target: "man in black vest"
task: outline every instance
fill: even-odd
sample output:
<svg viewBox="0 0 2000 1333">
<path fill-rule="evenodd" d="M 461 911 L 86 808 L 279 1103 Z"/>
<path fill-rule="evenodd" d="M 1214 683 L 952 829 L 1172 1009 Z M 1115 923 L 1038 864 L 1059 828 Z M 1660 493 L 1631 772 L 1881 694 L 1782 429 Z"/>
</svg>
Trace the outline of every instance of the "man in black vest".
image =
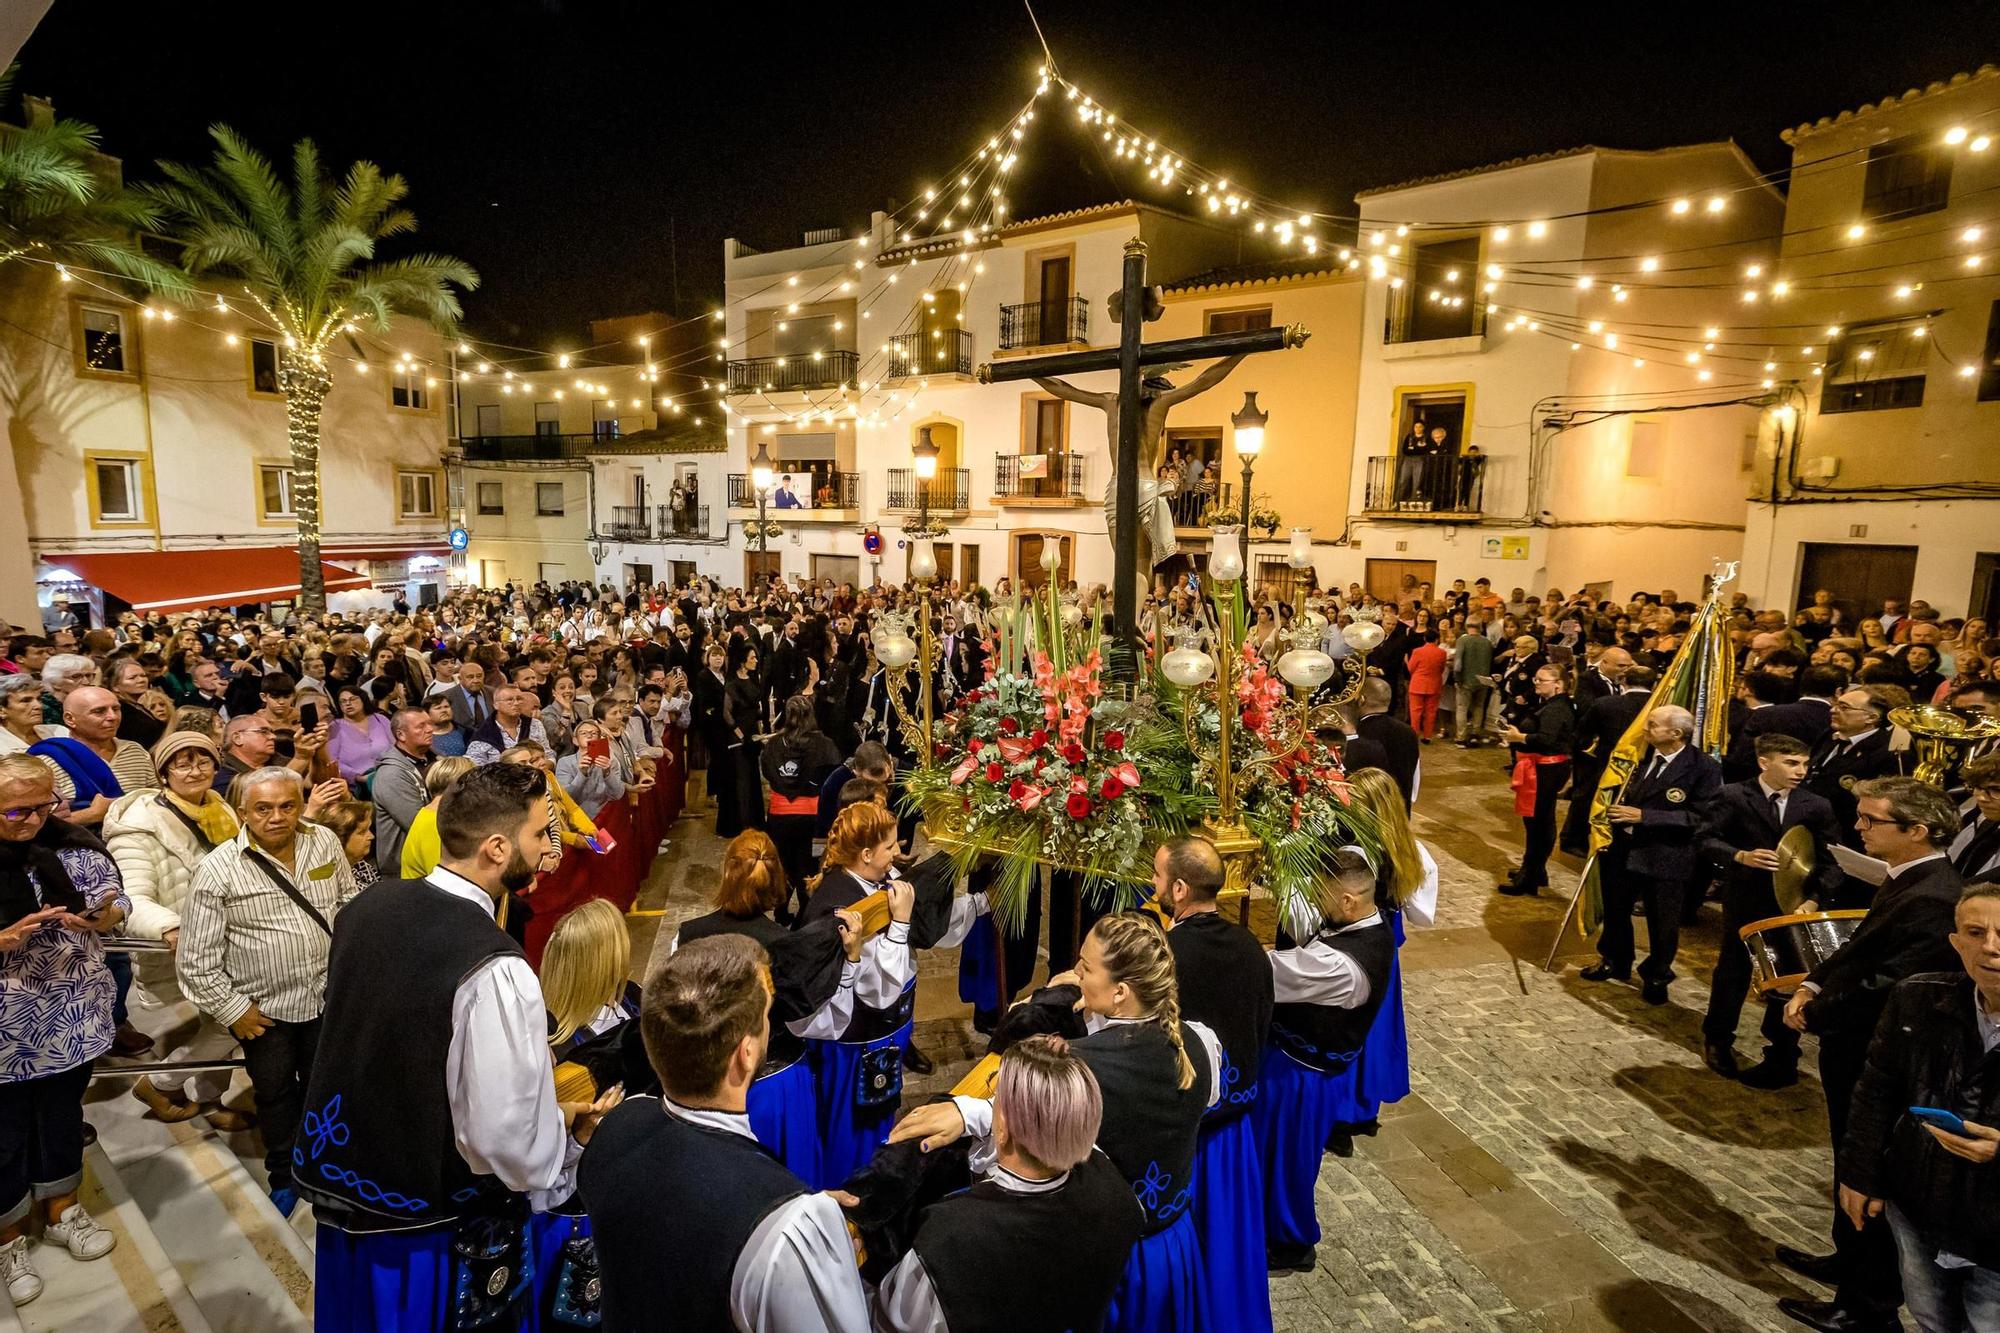
<svg viewBox="0 0 2000 1333">
<path fill-rule="evenodd" d="M 582 1290 L 589 1282 L 563 1265 L 541 1274 L 527 1258 L 527 1214 L 560 1203 L 571 1193 L 575 1163 L 601 1115 L 619 1101 L 617 1087 L 587 1108 L 559 1108 L 550 1072 L 546 1008 L 535 973 L 493 915 L 505 894 L 525 889 L 551 850 L 546 779 L 531 767 L 495 763 L 460 778 L 439 806 L 442 863 L 425 879 L 383 883 L 346 906 L 337 919 L 328 968 L 325 1017 L 292 1166 L 298 1187 L 317 1212 L 315 1323 L 319 1328 L 401 1330 L 454 1328 L 475 1317 L 494 1329 L 514 1328 L 541 1289 Z"/>
<path fill-rule="evenodd" d="M 1246 1331 L 1271 1328 L 1268 1282 L 1257 1261 L 1264 1257 L 1261 1178 L 1244 1180 L 1243 1164 L 1255 1161 L 1255 1145 L 1247 1114 L 1256 1098 L 1259 1074 L 1274 1002 L 1274 981 L 1269 957 L 1254 934 L 1220 914 L 1216 898 L 1225 881 L 1224 865 L 1213 844 L 1197 835 L 1170 838 L 1154 853 L 1154 901 L 1173 918 L 1168 940 L 1175 962 L 1182 1017 L 1209 1026 L 1220 1042 L 1219 1099 L 1204 1121 L 1196 1152 L 1194 1216 L 1207 1264 L 1209 1313 L 1218 1326 Z"/>
<path fill-rule="evenodd" d="M 1854 1090 L 1866 1065 L 1868 1048 L 1895 984 L 1908 977 L 1955 967 L 1958 961 L 1949 940 L 1963 881 L 1944 852 L 1958 831 L 1958 813 L 1942 791 L 1911 778 L 1891 777 L 1860 783 L 1855 790 L 1864 849 L 1891 867 L 1853 938 L 1810 972 L 1784 1010 L 1785 1022 L 1795 1031 L 1819 1035 L 1819 1069 L 1836 1156 L 1847 1128 Z M 1834 1255 L 1817 1256 L 1780 1246 L 1777 1258 L 1803 1275 L 1838 1288 L 1832 1302 L 1781 1299 L 1779 1308 L 1791 1318 L 1826 1333 L 1888 1333 L 1901 1327 L 1895 1311 L 1901 1302 L 1897 1247 L 1885 1218 L 1868 1218 L 1860 1228 L 1836 1205 L 1833 1222 Z"/>
<path fill-rule="evenodd" d="M 1599 941 L 1600 963 L 1581 971 L 1584 980 L 1628 979 L 1635 952 L 1630 910 L 1634 900 L 1645 903 L 1650 955 L 1640 967 L 1643 999 L 1650 1004 L 1666 1003 L 1678 944 L 1683 894 L 1699 869 L 1695 840 L 1700 813 L 1722 786 L 1720 763 L 1688 742 L 1695 728 L 1692 714 L 1677 705 L 1660 705 L 1647 716 L 1647 739 L 1652 748 L 1628 779 L 1619 802 L 1609 809 L 1613 843 L 1601 854 L 1600 879 L 1604 889 L 1604 921 Z"/>
<path fill-rule="evenodd" d="M 1772 874 L 1782 863 L 1776 844 L 1793 827 L 1807 827 L 1814 841 L 1815 867 L 1806 889 L 1808 899 L 1818 900 L 1841 876 L 1828 848 L 1838 839 L 1830 805 L 1800 785 L 1809 758 L 1806 745 L 1786 735 L 1765 735 L 1757 743 L 1758 777 L 1723 787 L 1703 815 L 1699 844 L 1705 858 L 1723 871 L 1725 916 L 1704 1026 L 1705 1062 L 1716 1072 L 1759 1088 L 1776 1089 L 1797 1082 L 1798 1036 L 1784 1024 L 1779 996 L 1766 996 L 1762 1032 L 1767 1044 L 1762 1063 L 1748 1070 L 1738 1070 L 1733 1047 L 1737 1024 L 1751 979 L 1750 958 L 1738 930 L 1746 924 L 1779 915 Z"/>
<path fill-rule="evenodd" d="M 634 1097 L 605 1118 L 579 1168 L 579 1189 L 591 1218 L 603 1285 L 603 1326 L 624 1331 L 828 1330 L 868 1330 L 867 1301 L 837 1195 L 812 1192 L 755 1139 L 746 1110 L 746 1095 L 764 1060 L 769 1034 L 768 954 L 746 935 L 719 935 L 687 942 L 670 957 L 646 986 L 639 1019 L 647 1055 L 662 1084 L 662 1097 Z"/>
</svg>

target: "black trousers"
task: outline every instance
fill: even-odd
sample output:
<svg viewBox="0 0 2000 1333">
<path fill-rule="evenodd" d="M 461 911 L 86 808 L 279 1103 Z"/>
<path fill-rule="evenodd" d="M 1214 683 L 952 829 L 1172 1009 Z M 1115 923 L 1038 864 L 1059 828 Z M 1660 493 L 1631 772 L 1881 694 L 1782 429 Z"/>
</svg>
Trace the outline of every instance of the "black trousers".
<svg viewBox="0 0 2000 1333">
<path fill-rule="evenodd" d="M 772 814 L 767 817 L 766 830 L 776 848 L 792 894 L 802 912 L 807 897 L 806 882 L 814 872 L 811 849 L 817 820 L 817 815 L 784 815 Z"/>
<path fill-rule="evenodd" d="M 1901 1272 L 1897 1247 L 1886 1217 L 1871 1218 L 1858 1231 L 1839 1207 L 1836 1181 L 1832 1239 L 1841 1261 L 1836 1300 L 1842 1307 L 1857 1314 L 1892 1316 L 1902 1301 Z M 1818 1067 L 1827 1104 L 1831 1140 L 1837 1157 L 1848 1123 L 1852 1096 L 1865 1067 L 1868 1035 L 1873 1025 L 1866 1025 L 1856 1034 L 1836 1033 L 1821 1036 Z"/>
<path fill-rule="evenodd" d="M 1598 782 L 1602 776 L 1602 768 L 1577 767 L 1573 775 L 1572 794 L 1560 832 L 1559 845 L 1563 847 L 1582 848 L 1589 844 L 1590 814 Z"/>
<path fill-rule="evenodd" d="M 1534 811 L 1531 815 L 1523 817 L 1524 833 L 1524 848 L 1521 865 L 1516 875 L 1517 884 L 1537 888 L 1546 887 L 1548 882 L 1546 864 L 1556 848 L 1557 827 L 1556 812 L 1559 795 L 1569 774 L 1570 764 L 1562 762 L 1540 766 L 1536 774 L 1537 782 Z"/>
<path fill-rule="evenodd" d="M 292 1183 L 292 1153 L 303 1111 L 304 1097 L 320 1035 L 320 1018 L 300 1023 L 272 1022 L 262 1035 L 241 1043 L 266 1151 L 265 1163 L 273 1189 Z"/>
<path fill-rule="evenodd" d="M 715 811 L 715 833 L 719 838 L 732 839 L 745 828 L 736 788 L 736 773 L 739 751 L 729 746 L 725 739 L 710 743 L 708 750 L 707 789 Z"/>
<path fill-rule="evenodd" d="M 1636 952 L 1631 910 L 1634 901 L 1643 902 L 1649 937 L 1649 956 L 1638 969 L 1643 979 L 1670 982 L 1674 977 L 1673 965 L 1678 949 L 1685 881 L 1635 874 L 1626 869 L 1623 855 L 1604 853 L 1599 861 L 1605 916 L 1598 947 L 1601 957 L 1616 968 L 1630 969 Z"/>
<path fill-rule="evenodd" d="M 1724 918 L 1717 963 L 1712 978 L 1709 1005 L 1703 1024 L 1704 1037 L 1712 1043 L 1727 1044 L 1733 1042 L 1741 1009 L 1749 993 L 1752 971 L 1749 953 L 1739 934 L 1741 926 L 1776 914 L 1775 902 L 1745 902 L 1740 890 L 1732 886 L 1725 890 Z M 1767 1046 L 1764 1058 L 1795 1065 L 1799 1058 L 1799 1035 L 1783 1023 L 1784 996 L 1772 994 L 1763 999 L 1765 1009 L 1760 1029 Z"/>
<path fill-rule="evenodd" d="M 1082 894 L 1083 877 L 1079 873 L 1057 870 L 1050 873 L 1049 967 L 1051 976 L 1072 969 L 1080 952 L 1081 942 L 1094 924 L 1110 910 L 1111 896 L 1108 891 L 1095 900 Z"/>
<path fill-rule="evenodd" d="M 27 1216 L 32 1200 L 59 1198 L 80 1187 L 84 1149 L 82 1099 L 88 1085 L 93 1062 L 85 1062 L 72 1069 L 0 1085 L 0 1226 L 13 1225 Z"/>
</svg>

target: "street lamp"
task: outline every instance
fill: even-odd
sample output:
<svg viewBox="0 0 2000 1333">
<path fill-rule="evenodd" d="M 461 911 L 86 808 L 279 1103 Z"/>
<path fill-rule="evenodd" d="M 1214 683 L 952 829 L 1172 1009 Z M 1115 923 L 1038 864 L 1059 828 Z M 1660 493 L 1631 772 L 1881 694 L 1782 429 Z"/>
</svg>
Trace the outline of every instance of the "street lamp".
<svg viewBox="0 0 2000 1333">
<path fill-rule="evenodd" d="M 761 557 L 768 554 L 768 532 L 766 520 L 766 510 L 769 493 L 775 481 L 775 469 L 767 451 L 767 442 L 760 439 L 751 466 L 751 479 L 757 502 L 757 549 Z"/>
<path fill-rule="evenodd" d="M 1242 463 L 1242 497 L 1240 509 L 1240 524 L 1245 543 L 1250 542 L 1251 495 L 1254 464 L 1263 446 L 1268 413 L 1258 408 L 1256 391 L 1248 391 L 1242 408 L 1231 416 L 1235 446 Z"/>
<path fill-rule="evenodd" d="M 929 485 L 936 475 L 938 458 L 940 451 L 932 438 L 932 427 L 920 427 L 918 441 L 913 447 L 914 473 L 918 483 L 919 513 L 919 528 L 928 532 Z"/>
</svg>

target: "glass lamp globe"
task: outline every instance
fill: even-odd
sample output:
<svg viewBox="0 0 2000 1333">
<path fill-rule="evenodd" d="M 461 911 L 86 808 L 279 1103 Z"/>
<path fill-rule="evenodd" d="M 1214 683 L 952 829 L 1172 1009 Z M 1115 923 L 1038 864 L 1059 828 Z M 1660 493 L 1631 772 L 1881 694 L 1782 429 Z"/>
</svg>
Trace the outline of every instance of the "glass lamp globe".
<svg viewBox="0 0 2000 1333">
<path fill-rule="evenodd" d="M 1384 632 L 1378 621 L 1357 620 L 1344 628 L 1342 632 L 1343 639 L 1352 648 L 1363 653 L 1371 651 L 1383 641 Z"/>
<path fill-rule="evenodd" d="M 1214 529 L 1208 569 L 1210 576 L 1218 582 L 1228 583 L 1240 580 L 1245 572 L 1239 541 L 1239 531 L 1235 525 L 1226 525 Z"/>
<path fill-rule="evenodd" d="M 1294 527 L 1292 531 L 1287 563 L 1294 571 L 1303 571 L 1311 567 L 1313 563 L 1312 549 L 1312 529 L 1308 527 Z"/>
<path fill-rule="evenodd" d="M 1195 688 L 1206 682 L 1215 672 L 1216 664 L 1213 657 L 1189 640 L 1183 640 L 1182 645 L 1165 654 L 1161 662 L 1162 672 L 1170 682 L 1182 689 Z"/>
<path fill-rule="evenodd" d="M 1334 661 L 1329 655 L 1316 648 L 1295 648 L 1283 654 L 1277 662 L 1277 671 L 1287 682 L 1297 688 L 1309 691 L 1317 688 L 1329 679 L 1334 669 Z"/>
<path fill-rule="evenodd" d="M 1054 572 L 1061 563 L 1061 556 L 1059 543 L 1049 541 L 1044 547 L 1039 560 L 1040 567 L 1046 571 Z"/>
<path fill-rule="evenodd" d="M 882 666 L 891 670 L 898 670 L 908 666 L 914 659 L 919 648 L 916 642 L 906 634 L 895 633 L 877 638 L 874 642 L 875 655 Z"/>
<path fill-rule="evenodd" d="M 927 581 L 935 578 L 937 574 L 937 564 L 933 539 L 925 537 L 915 539 L 912 545 L 909 563 L 909 572 L 912 580 Z"/>
</svg>

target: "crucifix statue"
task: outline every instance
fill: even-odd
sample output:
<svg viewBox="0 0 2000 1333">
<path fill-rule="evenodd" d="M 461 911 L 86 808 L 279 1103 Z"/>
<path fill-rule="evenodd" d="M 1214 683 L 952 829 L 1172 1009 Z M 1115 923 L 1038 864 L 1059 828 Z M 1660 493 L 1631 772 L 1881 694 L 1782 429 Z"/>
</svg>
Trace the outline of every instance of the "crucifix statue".
<svg viewBox="0 0 2000 1333">
<path fill-rule="evenodd" d="M 1173 516 L 1162 495 L 1168 489 L 1156 477 L 1168 411 L 1175 404 L 1206 391 L 1226 378 L 1245 357 L 1239 353 L 1213 365 L 1186 386 L 1176 388 L 1165 375 L 1186 368 L 1185 362 L 1167 366 L 1142 380 L 1140 392 L 1142 411 L 1138 466 L 1138 546 L 1137 575 L 1143 583 L 1150 571 L 1179 552 Z M 1107 526 L 1115 551 L 1119 547 L 1120 515 L 1115 497 L 1123 474 L 1118 452 L 1119 398 L 1118 392 L 1086 392 L 1062 380 L 1037 377 L 1032 382 L 1055 397 L 1099 409 L 1105 414 L 1109 453 L 1114 465 L 1105 492 Z"/>
<path fill-rule="evenodd" d="M 1248 354 L 1301 346 L 1310 333 L 1301 325 L 1144 343 L 1142 326 L 1164 313 L 1160 292 L 1146 286 L 1146 245 L 1136 237 L 1125 244 L 1121 290 L 1110 298 L 1110 316 L 1120 327 L 1119 347 L 980 364 L 975 378 L 982 383 L 1028 380 L 1064 399 L 1105 410 L 1112 446 L 1112 476 L 1107 498 L 1107 525 L 1114 543 L 1114 642 L 1108 664 L 1115 679 L 1135 680 L 1138 669 L 1138 593 L 1153 564 L 1176 551 L 1171 515 L 1159 501 L 1160 486 L 1153 481 L 1169 408 L 1222 382 Z M 1177 368 L 1186 361 L 1222 359 L 1180 389 L 1157 375 L 1149 385 L 1144 368 Z M 1119 377 L 1116 393 L 1088 393 L 1055 376 L 1116 369 Z"/>
</svg>

